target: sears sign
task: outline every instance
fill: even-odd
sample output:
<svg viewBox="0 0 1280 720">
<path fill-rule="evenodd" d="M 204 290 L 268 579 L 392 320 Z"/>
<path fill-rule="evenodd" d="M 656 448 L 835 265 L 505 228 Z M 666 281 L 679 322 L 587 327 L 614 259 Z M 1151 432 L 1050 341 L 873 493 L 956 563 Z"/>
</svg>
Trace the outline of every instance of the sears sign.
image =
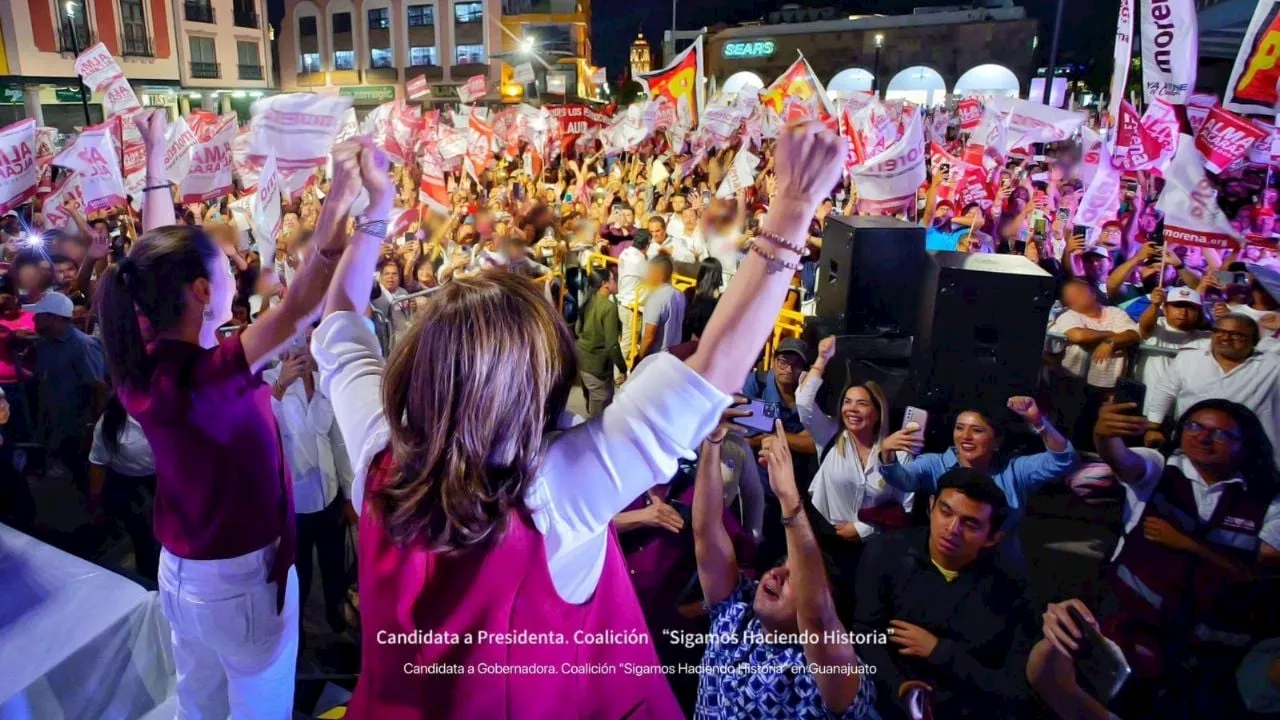
<svg viewBox="0 0 1280 720">
<path fill-rule="evenodd" d="M 776 45 L 773 39 L 761 39 L 746 41 L 732 41 L 725 44 L 722 50 L 722 56 L 727 59 L 745 59 L 766 58 L 770 57 L 775 53 Z"/>
</svg>

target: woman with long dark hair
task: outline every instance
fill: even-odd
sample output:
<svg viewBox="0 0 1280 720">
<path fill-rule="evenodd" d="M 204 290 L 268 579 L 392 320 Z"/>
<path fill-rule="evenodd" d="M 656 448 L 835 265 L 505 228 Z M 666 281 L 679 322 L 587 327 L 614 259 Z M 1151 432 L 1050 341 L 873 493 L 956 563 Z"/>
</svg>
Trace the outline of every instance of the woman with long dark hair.
<svg viewBox="0 0 1280 720">
<path fill-rule="evenodd" d="M 588 273 L 588 300 L 579 322 L 577 346 L 581 359 L 582 383 L 587 402 L 588 417 L 597 417 L 612 400 L 615 388 L 615 371 L 625 376 L 627 368 L 619 342 L 621 326 L 616 304 L 613 299 L 617 291 L 617 280 L 607 268 L 596 268 Z"/>
<path fill-rule="evenodd" d="M 139 422 L 154 452 L 156 471 L 154 533 L 161 546 L 158 581 L 163 609 L 172 629 L 179 717 L 283 718 L 291 716 L 298 638 L 297 580 L 293 569 L 295 534 L 291 489 L 267 385 L 259 373 L 313 318 L 346 240 L 347 213 L 363 181 L 370 194 L 369 211 L 356 224 L 351 242 L 376 247 L 382 242 L 393 191 L 371 148 L 350 142 L 334 148 L 334 180 L 316 228 L 315 245 L 282 303 L 241 332 L 219 341 L 215 330 L 230 318 L 235 284 L 227 257 L 199 227 L 176 226 L 164 174 L 164 111 L 151 111 L 137 119 L 148 152 L 143 214 L 144 234 L 100 282 L 97 303 L 108 364 L 122 407 Z"/>
<path fill-rule="evenodd" d="M 723 271 L 721 262 L 713 257 L 707 257 L 700 262 L 693 297 L 686 312 L 683 333 L 686 342 L 700 337 L 716 306 L 721 294 L 723 283 Z"/>
<path fill-rule="evenodd" d="M 117 396 L 112 395 L 107 401 L 104 412 L 95 425 L 89 459 L 89 506 L 97 521 L 97 510 L 103 510 L 108 518 L 119 523 L 129 537 L 133 546 L 137 575 L 156 583 L 160 551 L 152 526 L 152 516 L 155 493 L 155 465 L 153 453 L 142 428 L 127 412 Z"/>
<path fill-rule="evenodd" d="M 569 329 L 535 284 L 514 274 L 487 272 L 451 282 L 436 292 L 384 366 L 376 340 L 361 320 L 378 249 L 353 242 L 345 252 L 312 347 L 357 470 L 352 497 L 363 498 L 359 546 L 363 669 L 349 713 L 355 718 L 536 718 L 556 716 L 677 718 L 682 715 L 663 676 L 649 673 L 614 675 L 602 682 L 583 682 L 572 669 L 630 665 L 658 671 L 656 654 L 610 522 L 632 499 L 674 475 L 678 458 L 687 457 L 714 428 L 764 345 L 803 251 L 807 224 L 820 200 L 836 182 L 845 143 L 814 122 L 786 128 L 778 139 L 777 172 L 781 193 L 688 362 L 660 352 L 641 364 L 602 416 L 567 430 L 558 424 L 580 364 Z M 480 671 L 491 663 L 545 666 L 551 671 L 488 677 Z M 405 672 L 420 667 L 447 671 Z"/>
</svg>

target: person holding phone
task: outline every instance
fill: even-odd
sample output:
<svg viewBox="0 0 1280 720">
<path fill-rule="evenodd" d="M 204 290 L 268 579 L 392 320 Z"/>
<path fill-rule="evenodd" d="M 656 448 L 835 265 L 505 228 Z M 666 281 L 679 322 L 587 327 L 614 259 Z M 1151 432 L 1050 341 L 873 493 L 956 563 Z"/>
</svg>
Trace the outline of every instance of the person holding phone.
<svg viewBox="0 0 1280 720">
<path fill-rule="evenodd" d="M 1096 612 L 1080 613 L 1122 649 L 1138 683 L 1124 699 L 1138 707 L 1150 707 L 1155 689 L 1174 690 L 1172 700 L 1193 703 L 1198 695 L 1210 696 L 1214 712 L 1223 717 L 1244 717 L 1233 675 L 1250 643 L 1275 632 L 1274 594 L 1262 580 L 1280 569 L 1280 476 L 1272 457 L 1272 446 L 1256 414 L 1239 403 L 1217 399 L 1194 404 L 1177 420 L 1168 455 L 1152 449 L 1128 446 L 1126 440 L 1141 437 L 1147 426 L 1134 403 L 1104 405 L 1095 428 L 1097 450 L 1126 489 L 1122 537 L 1106 566 L 1107 590 Z M 1070 659 L 1080 637 L 1078 625 L 1058 622 L 1034 648 L 1028 674 L 1043 698 L 1064 718 L 1107 718 L 1106 710 L 1076 685 Z M 1194 675 L 1185 673 L 1188 656 L 1199 659 Z"/>
</svg>

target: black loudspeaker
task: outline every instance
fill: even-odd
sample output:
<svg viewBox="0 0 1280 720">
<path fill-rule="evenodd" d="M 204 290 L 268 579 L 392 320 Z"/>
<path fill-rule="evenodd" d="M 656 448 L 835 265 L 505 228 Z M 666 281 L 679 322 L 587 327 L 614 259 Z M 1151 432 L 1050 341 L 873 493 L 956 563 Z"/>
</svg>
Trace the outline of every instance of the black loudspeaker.
<svg viewBox="0 0 1280 720">
<path fill-rule="evenodd" d="M 875 216 L 831 216 L 825 226 L 816 287 L 817 304 L 816 313 L 826 331 L 834 335 L 909 336 L 914 334 L 918 314 L 917 291 L 927 261 L 923 227 L 892 218 Z"/>
<path fill-rule="evenodd" d="M 1009 396 L 1034 394 L 1043 362 L 1043 348 L 1049 313 L 1057 293 L 1054 278 L 1024 256 L 931 252 L 920 289 L 920 320 L 917 328 L 913 369 L 916 401 L 925 409 L 937 408 L 957 413 L 965 403 L 984 409 L 1003 405 Z M 931 411 L 930 428 L 935 425 Z"/>
</svg>

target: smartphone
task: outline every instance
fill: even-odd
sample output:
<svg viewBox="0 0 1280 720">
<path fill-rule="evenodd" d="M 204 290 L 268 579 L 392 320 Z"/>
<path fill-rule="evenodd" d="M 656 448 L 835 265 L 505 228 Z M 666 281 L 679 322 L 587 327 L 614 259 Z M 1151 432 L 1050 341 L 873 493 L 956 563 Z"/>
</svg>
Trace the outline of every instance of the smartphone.
<svg viewBox="0 0 1280 720">
<path fill-rule="evenodd" d="M 710 205 L 713 199 L 713 194 L 709 191 L 704 191 L 702 194 L 702 202 L 704 206 Z"/>
<path fill-rule="evenodd" d="M 572 193 L 566 192 L 563 198 L 563 202 L 566 204 L 570 204 L 574 201 L 574 197 Z"/>
<path fill-rule="evenodd" d="M 1034 233 L 1038 236 L 1044 236 L 1047 231 L 1047 219 L 1042 215 L 1036 217 L 1034 224 Z"/>
<path fill-rule="evenodd" d="M 928 418 L 928 411 L 911 406 L 907 406 L 904 411 L 903 424 L 903 429 L 907 429 L 913 423 L 916 425 L 922 434 L 926 431 Z"/>
<path fill-rule="evenodd" d="M 759 432 L 770 432 L 774 430 L 775 420 L 781 416 L 781 409 L 779 403 L 770 403 L 759 400 L 752 400 L 745 405 L 739 406 L 740 409 L 748 410 L 751 414 L 747 416 L 734 418 L 733 422 L 746 428 Z"/>
<path fill-rule="evenodd" d="M 225 339 L 235 334 L 239 330 L 239 326 L 227 324 L 219 327 L 216 331 L 217 337 L 220 339 Z"/>
<path fill-rule="evenodd" d="M 1115 403 L 1135 403 L 1135 407 L 1130 414 L 1139 416 L 1143 410 L 1147 388 L 1144 383 L 1127 378 L 1119 378 L 1115 386 L 1113 399 Z"/>
<path fill-rule="evenodd" d="M 1131 673 L 1131 669 L 1119 647 L 1105 638 L 1099 631 L 1086 621 L 1076 607 L 1068 606 L 1068 611 L 1073 621 L 1083 634 L 1074 661 L 1076 672 L 1086 690 L 1098 700 L 1105 703 L 1117 695 Z"/>
<path fill-rule="evenodd" d="M 1239 271 L 1219 270 L 1214 273 L 1215 278 L 1225 287 L 1232 286 L 1238 286 L 1243 287 L 1249 285 L 1248 273 L 1243 271 Z"/>
</svg>

